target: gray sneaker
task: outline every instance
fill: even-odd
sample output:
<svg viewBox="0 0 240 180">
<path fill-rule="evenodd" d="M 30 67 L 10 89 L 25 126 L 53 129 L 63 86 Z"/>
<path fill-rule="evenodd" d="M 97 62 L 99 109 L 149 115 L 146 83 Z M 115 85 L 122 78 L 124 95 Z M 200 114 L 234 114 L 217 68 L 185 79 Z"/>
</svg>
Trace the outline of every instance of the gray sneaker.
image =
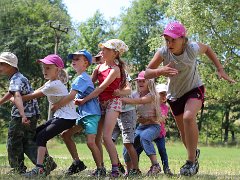
<svg viewBox="0 0 240 180">
<path fill-rule="evenodd" d="M 180 175 L 188 176 L 192 176 L 196 174 L 197 174 L 197 173 L 199 169 L 199 164 L 197 160 L 195 163 L 194 163 L 190 161 L 186 161 L 186 162 L 180 169 Z"/>
<path fill-rule="evenodd" d="M 30 171 L 25 173 L 26 174 L 23 174 L 21 175 L 27 178 L 35 178 L 46 177 L 46 173 L 44 169 L 40 167 L 36 167 L 34 168 Z"/>
<path fill-rule="evenodd" d="M 101 177 L 105 177 L 106 175 L 106 171 L 105 167 L 101 167 L 103 168 L 98 168 L 90 175 L 93 177 L 97 177 L 97 178 Z"/>
</svg>

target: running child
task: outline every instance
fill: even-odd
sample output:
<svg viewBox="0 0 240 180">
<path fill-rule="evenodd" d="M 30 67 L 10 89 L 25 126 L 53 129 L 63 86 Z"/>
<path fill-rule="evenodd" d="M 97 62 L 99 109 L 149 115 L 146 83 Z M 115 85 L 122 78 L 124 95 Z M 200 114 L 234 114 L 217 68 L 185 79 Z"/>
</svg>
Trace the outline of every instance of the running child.
<svg viewBox="0 0 240 180">
<path fill-rule="evenodd" d="M 199 42 L 189 42 L 186 33 L 186 29 L 180 22 L 170 22 L 163 31 L 163 36 L 166 42 L 166 46 L 160 48 L 155 54 L 148 66 L 146 70 L 145 78 L 153 78 L 161 76 L 165 76 L 168 77 L 168 84 L 167 101 L 169 104 L 181 136 L 182 141 L 185 146 L 188 155 L 186 163 L 180 168 L 180 174 L 186 176 L 191 176 L 197 173 L 199 169 L 199 164 L 198 159 L 200 152 L 197 148 L 199 131 L 197 126 L 196 119 L 197 113 L 203 107 L 205 89 L 197 70 L 197 57 L 201 54 L 206 54 L 209 59 L 213 62 L 216 67 L 219 77 L 224 79 L 232 83 L 236 82 L 230 78 L 225 72 L 216 55 L 209 46 Z M 158 67 L 161 63 L 163 63 L 163 67 L 159 68 Z"/>
</svg>

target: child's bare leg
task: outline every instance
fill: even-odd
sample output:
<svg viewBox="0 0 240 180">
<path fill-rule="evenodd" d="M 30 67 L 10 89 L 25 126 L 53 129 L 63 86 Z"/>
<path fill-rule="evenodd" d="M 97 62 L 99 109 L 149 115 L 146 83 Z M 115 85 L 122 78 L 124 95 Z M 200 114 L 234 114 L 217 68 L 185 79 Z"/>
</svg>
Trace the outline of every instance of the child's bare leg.
<svg viewBox="0 0 240 180">
<path fill-rule="evenodd" d="M 97 168 L 101 168 L 102 166 L 102 162 L 101 153 L 99 149 L 98 148 L 98 147 L 95 142 L 96 135 L 94 134 L 88 134 L 87 137 L 87 144 L 92 153 L 92 155 L 96 164 Z"/>
<path fill-rule="evenodd" d="M 197 145 L 198 143 L 198 127 L 196 122 L 196 118 L 197 112 L 201 109 L 202 105 L 202 104 L 201 100 L 193 99 L 189 99 L 186 104 L 185 107 L 185 109 L 183 117 L 184 129 L 185 133 L 185 137 L 188 153 L 188 160 L 192 161 L 190 162 L 195 162 Z"/>
<path fill-rule="evenodd" d="M 95 140 L 96 145 L 98 148 L 100 152 L 100 156 L 101 160 L 100 163 L 101 161 L 101 166 L 104 167 L 103 156 L 102 141 L 103 128 L 104 116 L 102 116 L 98 124 L 98 128 L 97 133 Z"/>
<path fill-rule="evenodd" d="M 81 128 L 83 127 L 76 125 L 71 128 L 61 133 L 61 136 L 67 147 L 74 161 L 75 160 L 79 160 L 79 158 L 75 142 L 73 141 L 72 136 L 78 132 L 79 132 L 83 129 Z"/>
<path fill-rule="evenodd" d="M 134 144 L 129 143 L 125 143 L 124 145 L 126 148 L 129 155 L 131 159 L 131 163 L 127 164 L 129 162 L 126 162 L 127 168 L 129 170 L 128 166 L 130 166 L 131 169 L 139 169 L 138 162 L 138 156 L 136 151 L 133 145 Z"/>
<path fill-rule="evenodd" d="M 107 150 L 111 160 L 112 165 L 118 165 L 118 160 L 116 148 L 114 142 L 112 140 L 112 136 L 113 130 L 117 121 L 117 117 L 119 116 L 119 112 L 114 111 L 110 111 L 106 113 L 105 118 L 103 129 L 103 134 L 104 144 Z"/>
</svg>

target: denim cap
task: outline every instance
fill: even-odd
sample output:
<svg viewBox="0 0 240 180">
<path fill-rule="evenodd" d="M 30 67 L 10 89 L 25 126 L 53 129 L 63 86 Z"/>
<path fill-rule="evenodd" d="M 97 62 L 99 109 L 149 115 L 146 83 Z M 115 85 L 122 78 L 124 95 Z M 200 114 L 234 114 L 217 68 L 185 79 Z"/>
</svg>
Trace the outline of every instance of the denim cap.
<svg viewBox="0 0 240 180">
<path fill-rule="evenodd" d="M 45 64 L 54 64 L 58 67 L 60 68 L 64 68 L 64 64 L 63 61 L 60 56 L 59 56 L 55 54 L 51 54 L 42 59 L 37 60 L 37 62 L 41 62 Z"/>
<path fill-rule="evenodd" d="M 98 46 L 101 48 L 105 47 L 110 49 L 114 49 L 114 50 L 119 52 L 121 56 L 124 52 L 127 52 L 128 51 L 128 47 L 122 40 L 116 39 L 111 39 L 109 40 L 104 43 L 100 43 Z"/>
<path fill-rule="evenodd" d="M 68 55 L 68 59 L 73 59 L 73 56 L 76 55 L 84 55 L 87 59 L 90 65 L 91 63 L 92 65 L 92 56 L 87 50 L 83 49 L 84 50 L 80 50 L 74 53 Z"/>
<path fill-rule="evenodd" d="M 176 39 L 180 37 L 185 37 L 186 35 L 186 30 L 184 26 L 179 22 L 172 22 L 168 24 L 164 30 L 163 35 L 165 35 L 169 36 L 174 39 Z"/>
<path fill-rule="evenodd" d="M 18 70 L 18 59 L 15 54 L 14 54 L 10 52 L 2 52 L 0 55 L 0 62 L 6 63 L 13 67 L 17 68 Z"/>
</svg>

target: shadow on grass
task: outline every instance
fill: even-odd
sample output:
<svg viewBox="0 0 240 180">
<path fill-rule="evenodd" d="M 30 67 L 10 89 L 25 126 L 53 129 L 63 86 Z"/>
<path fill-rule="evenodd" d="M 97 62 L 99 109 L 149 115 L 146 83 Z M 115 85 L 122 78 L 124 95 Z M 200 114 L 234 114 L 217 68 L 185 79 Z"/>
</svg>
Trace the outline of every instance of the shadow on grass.
<svg viewBox="0 0 240 180">
<path fill-rule="evenodd" d="M 210 180 L 208 179 L 215 180 L 236 179 L 240 179 L 240 175 L 230 175 L 226 174 L 216 175 L 202 174 L 200 173 L 192 177 L 186 177 L 176 174 L 173 176 L 169 177 L 161 173 L 156 176 L 152 176 L 150 177 L 145 175 L 146 173 L 147 172 L 142 172 L 144 173 L 140 176 L 132 178 L 126 178 L 129 179 L 141 179 L 146 180 L 153 179 L 157 180 L 176 179 L 189 179 L 193 180 L 197 179 Z M 63 170 L 54 170 L 50 175 L 46 177 L 32 178 L 33 179 L 40 179 L 59 180 L 73 180 L 80 179 L 78 180 L 87 179 L 101 179 L 106 180 L 110 179 L 109 177 L 97 178 L 91 177 L 90 175 L 92 171 L 93 170 L 86 170 L 80 173 L 70 176 L 65 176 Z M 10 168 L 5 166 L 0 166 L 0 180 L 6 180 L 4 179 L 13 180 L 21 180 L 28 179 L 16 174 L 8 174 Z M 122 176 L 121 177 L 117 179 L 127 179 Z"/>
</svg>

